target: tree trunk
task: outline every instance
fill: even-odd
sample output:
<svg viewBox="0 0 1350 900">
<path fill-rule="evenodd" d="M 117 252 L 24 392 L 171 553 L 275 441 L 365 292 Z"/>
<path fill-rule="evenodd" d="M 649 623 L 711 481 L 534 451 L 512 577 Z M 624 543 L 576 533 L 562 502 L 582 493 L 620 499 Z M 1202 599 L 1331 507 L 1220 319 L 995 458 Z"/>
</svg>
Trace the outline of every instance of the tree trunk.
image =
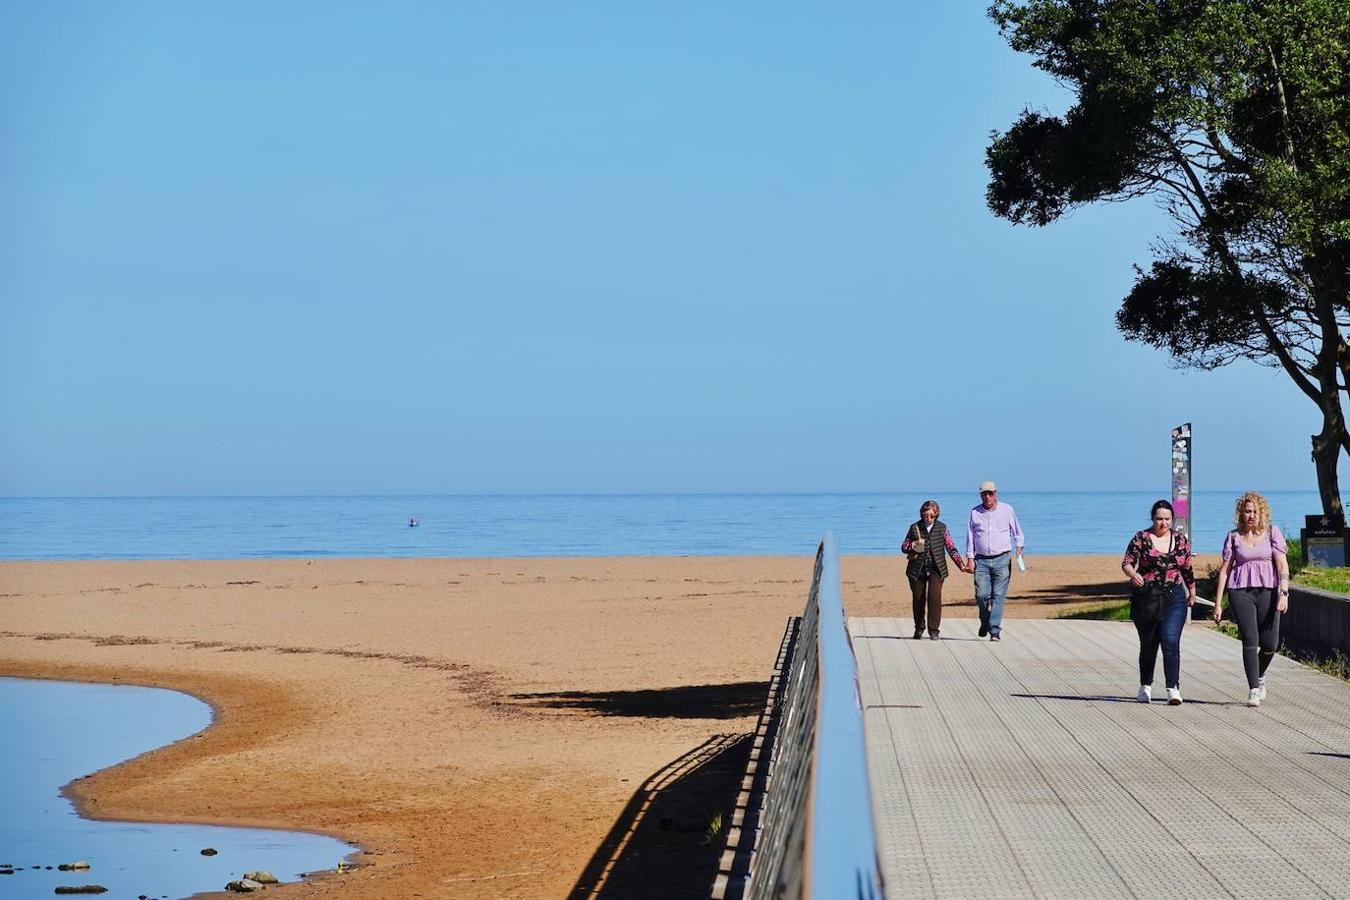
<svg viewBox="0 0 1350 900">
<path fill-rule="evenodd" d="M 1342 450 L 1346 442 L 1346 424 L 1341 402 L 1338 364 L 1342 339 L 1336 313 L 1336 294 L 1327 285 L 1338 285 L 1337 277 L 1329 277 L 1324 264 L 1314 254 L 1304 256 L 1304 268 L 1313 287 L 1314 310 L 1321 330 L 1321 345 L 1313 372 L 1317 382 L 1318 404 L 1323 416 L 1322 432 L 1312 436 L 1312 457 L 1317 475 L 1319 492 L 1324 514 L 1334 521 L 1343 521 L 1344 512 L 1340 497 L 1337 467 Z"/>
<path fill-rule="evenodd" d="M 1343 519 L 1343 508 L 1339 492 L 1338 464 L 1346 439 L 1346 425 L 1341 404 L 1340 394 L 1334 374 L 1329 378 L 1322 378 L 1321 400 L 1320 405 L 1323 415 L 1323 427 L 1321 433 L 1311 436 L 1312 456 L 1316 471 L 1323 515 L 1339 520 Z"/>
<path fill-rule="evenodd" d="M 1315 465 L 1323 514 L 1335 520 L 1340 520 L 1343 516 L 1343 508 L 1340 497 L 1337 467 L 1341 451 L 1341 442 L 1339 437 L 1332 437 L 1329 433 L 1331 423 L 1325 423 L 1322 433 L 1312 436 L 1312 458 Z"/>
</svg>

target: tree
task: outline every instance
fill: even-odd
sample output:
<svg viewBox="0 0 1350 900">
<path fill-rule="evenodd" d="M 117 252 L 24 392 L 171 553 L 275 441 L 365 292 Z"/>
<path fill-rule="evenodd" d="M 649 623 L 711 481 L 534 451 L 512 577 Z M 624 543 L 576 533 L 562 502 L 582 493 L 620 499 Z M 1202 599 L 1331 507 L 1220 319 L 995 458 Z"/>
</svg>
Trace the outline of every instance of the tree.
<svg viewBox="0 0 1350 900">
<path fill-rule="evenodd" d="M 1080 204 L 1156 196 L 1177 224 L 1176 234 L 1159 238 L 1150 267 L 1136 267 L 1136 279 L 1115 317 L 1124 338 L 1166 350 L 1180 366 L 1209 370 L 1243 359 L 1280 368 L 1321 411 L 1322 430 L 1311 442 L 1324 514 L 1342 514 L 1336 463 L 1350 448 L 1342 401 L 1350 387 L 1350 352 L 1344 334 L 1350 319 L 1350 0 L 996 0 L 988 12 L 1006 41 L 1076 95 L 1072 108 L 1058 117 L 1027 109 L 1005 133 L 994 132 L 985 156 L 991 176 L 986 199 L 992 212 L 1017 224 L 1046 225 Z"/>
</svg>

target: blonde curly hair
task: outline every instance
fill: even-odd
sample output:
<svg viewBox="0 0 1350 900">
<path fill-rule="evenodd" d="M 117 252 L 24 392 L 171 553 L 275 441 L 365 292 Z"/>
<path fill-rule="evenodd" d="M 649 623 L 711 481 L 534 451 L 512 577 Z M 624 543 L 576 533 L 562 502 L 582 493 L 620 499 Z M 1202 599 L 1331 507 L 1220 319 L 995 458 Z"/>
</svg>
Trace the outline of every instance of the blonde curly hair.
<svg viewBox="0 0 1350 900">
<path fill-rule="evenodd" d="M 1243 508 L 1249 501 L 1255 505 L 1257 513 L 1256 533 L 1266 531 L 1270 526 L 1270 508 L 1267 500 L 1259 492 L 1249 491 L 1240 496 L 1235 503 L 1234 522 L 1237 529 L 1241 533 L 1243 521 Z"/>
</svg>

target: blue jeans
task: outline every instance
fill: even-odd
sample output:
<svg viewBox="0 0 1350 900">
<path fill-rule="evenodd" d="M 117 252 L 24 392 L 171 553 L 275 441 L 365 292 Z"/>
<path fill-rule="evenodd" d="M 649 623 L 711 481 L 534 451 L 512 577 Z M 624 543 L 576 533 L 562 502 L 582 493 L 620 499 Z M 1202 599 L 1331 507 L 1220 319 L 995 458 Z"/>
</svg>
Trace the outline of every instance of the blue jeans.
<svg viewBox="0 0 1350 900">
<path fill-rule="evenodd" d="M 1179 687 L 1180 669 L 1180 644 L 1181 634 L 1188 616 L 1187 591 L 1183 585 L 1172 585 L 1159 621 L 1145 625 L 1135 622 L 1140 641 L 1139 669 L 1141 685 L 1149 685 L 1153 683 L 1158 650 L 1162 650 L 1166 688 Z"/>
<path fill-rule="evenodd" d="M 991 635 L 999 635 L 1001 631 L 1001 623 L 1011 574 L 1011 551 L 985 558 L 976 557 L 974 577 L 976 602 L 978 606 L 981 625 L 989 630 Z"/>
</svg>

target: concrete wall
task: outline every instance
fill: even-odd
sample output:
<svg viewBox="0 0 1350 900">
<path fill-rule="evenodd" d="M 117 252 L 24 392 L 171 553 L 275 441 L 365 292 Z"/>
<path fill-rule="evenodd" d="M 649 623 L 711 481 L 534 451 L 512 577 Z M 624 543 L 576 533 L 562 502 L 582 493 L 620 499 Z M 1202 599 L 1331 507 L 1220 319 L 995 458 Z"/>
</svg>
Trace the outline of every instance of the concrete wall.
<svg viewBox="0 0 1350 900">
<path fill-rule="evenodd" d="M 1281 619 L 1281 641 L 1292 649 L 1323 654 L 1336 649 L 1350 656 L 1350 597 L 1294 584 L 1290 589 L 1289 609 Z"/>
</svg>

